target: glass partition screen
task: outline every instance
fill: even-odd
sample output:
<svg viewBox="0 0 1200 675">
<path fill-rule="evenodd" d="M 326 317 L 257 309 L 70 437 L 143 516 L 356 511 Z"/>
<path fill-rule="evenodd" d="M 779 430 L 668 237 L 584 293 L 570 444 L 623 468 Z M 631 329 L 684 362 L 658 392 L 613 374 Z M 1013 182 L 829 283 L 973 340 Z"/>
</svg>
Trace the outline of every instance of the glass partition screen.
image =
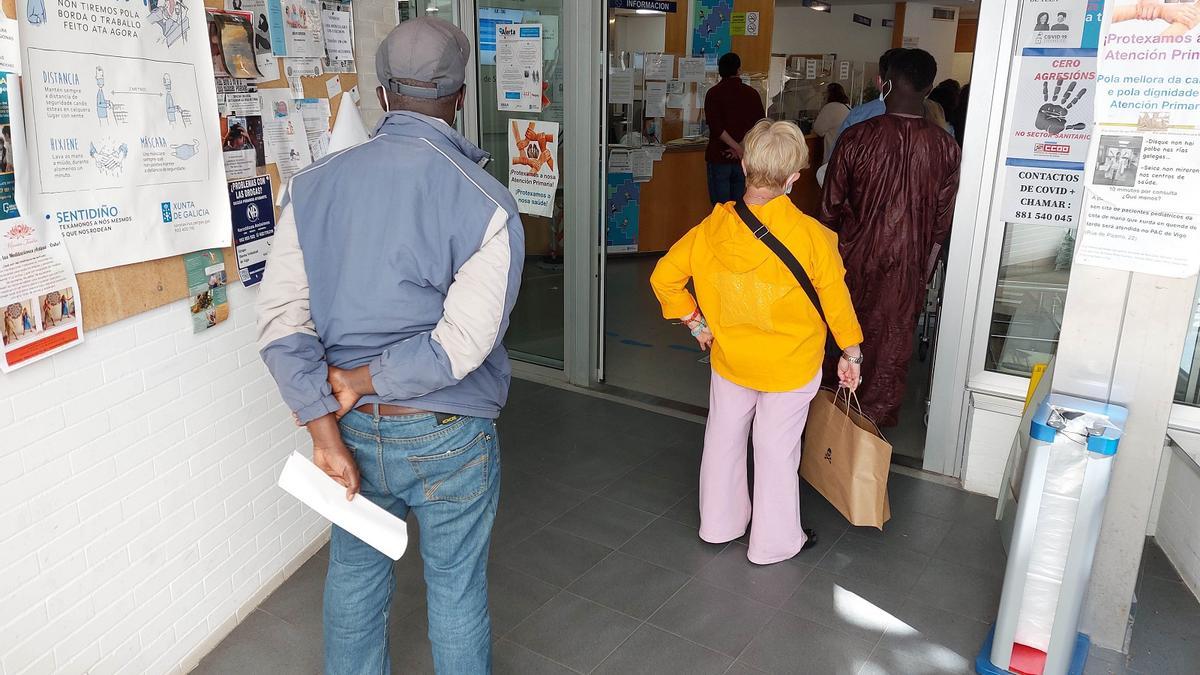
<svg viewBox="0 0 1200 675">
<path fill-rule="evenodd" d="M 489 0 L 478 5 L 475 38 L 479 88 L 478 94 L 480 146 L 494 157 L 488 169 L 501 182 L 508 186 L 511 166 L 510 142 L 524 140 L 530 121 L 558 122 L 559 130 L 554 167 L 562 166 L 563 82 L 564 65 L 559 34 L 563 11 L 563 0 Z M 526 258 L 521 292 L 504 342 L 514 358 L 561 369 L 564 361 L 564 263 L 562 253 L 564 240 L 563 185 L 560 179 L 549 215 L 522 214 L 526 240 Z M 497 27 L 510 24 L 541 24 L 542 72 L 538 75 L 542 83 L 542 102 L 540 112 L 502 110 L 497 91 Z"/>
</svg>

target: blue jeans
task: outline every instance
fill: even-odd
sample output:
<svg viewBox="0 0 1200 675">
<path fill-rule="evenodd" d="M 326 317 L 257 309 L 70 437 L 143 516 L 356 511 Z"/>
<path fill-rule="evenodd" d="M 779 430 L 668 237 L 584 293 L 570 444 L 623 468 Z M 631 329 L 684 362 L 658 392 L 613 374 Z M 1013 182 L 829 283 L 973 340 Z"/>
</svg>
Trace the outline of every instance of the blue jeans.
<svg viewBox="0 0 1200 675">
<path fill-rule="evenodd" d="M 707 163 L 707 178 L 710 200 L 714 205 L 736 200 L 743 197 L 746 190 L 745 177 L 740 163 Z"/>
<path fill-rule="evenodd" d="M 362 479 L 361 495 L 403 519 L 414 512 L 420 523 L 420 547 L 427 589 L 428 623 L 436 671 L 440 674 L 483 674 L 491 672 L 491 637 L 486 570 L 490 538 L 499 495 L 500 460 L 496 426 L 492 420 L 462 417 L 441 426 L 430 414 L 399 417 L 383 417 L 352 411 L 340 422 L 341 436 L 357 462 Z M 393 560 L 334 525 L 324 597 L 325 675 L 387 675 L 390 671 L 388 628 L 390 601 L 395 586 Z"/>
</svg>

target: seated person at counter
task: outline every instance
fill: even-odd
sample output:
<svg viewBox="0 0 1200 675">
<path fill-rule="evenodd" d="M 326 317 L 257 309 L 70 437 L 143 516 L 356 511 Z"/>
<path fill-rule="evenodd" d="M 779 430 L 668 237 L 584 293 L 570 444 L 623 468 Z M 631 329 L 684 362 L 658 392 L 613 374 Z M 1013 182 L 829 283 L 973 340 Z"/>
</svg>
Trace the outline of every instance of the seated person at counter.
<svg viewBox="0 0 1200 675">
<path fill-rule="evenodd" d="M 742 140 L 754 124 L 766 116 L 760 93 L 740 80 L 741 59 L 737 54 L 730 52 L 719 58 L 718 67 L 721 80 L 707 92 L 704 104 L 705 117 L 709 128 L 709 139 L 705 154 L 709 195 L 713 204 L 729 202 L 741 196 L 745 190 L 745 178 L 741 165 L 743 153 Z"/>
</svg>

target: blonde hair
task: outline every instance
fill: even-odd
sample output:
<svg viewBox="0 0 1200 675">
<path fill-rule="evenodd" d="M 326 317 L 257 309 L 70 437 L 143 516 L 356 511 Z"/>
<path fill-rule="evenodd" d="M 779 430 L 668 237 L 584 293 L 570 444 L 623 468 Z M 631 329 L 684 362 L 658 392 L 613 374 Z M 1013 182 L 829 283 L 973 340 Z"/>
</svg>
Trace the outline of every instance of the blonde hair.
<svg viewBox="0 0 1200 675">
<path fill-rule="evenodd" d="M 804 136 L 796 124 L 789 121 L 773 121 L 765 119 L 758 122 L 746 135 L 743 143 L 746 180 L 749 186 L 763 188 L 784 188 L 790 175 L 801 171 L 809 167 L 809 152 Z"/>
</svg>

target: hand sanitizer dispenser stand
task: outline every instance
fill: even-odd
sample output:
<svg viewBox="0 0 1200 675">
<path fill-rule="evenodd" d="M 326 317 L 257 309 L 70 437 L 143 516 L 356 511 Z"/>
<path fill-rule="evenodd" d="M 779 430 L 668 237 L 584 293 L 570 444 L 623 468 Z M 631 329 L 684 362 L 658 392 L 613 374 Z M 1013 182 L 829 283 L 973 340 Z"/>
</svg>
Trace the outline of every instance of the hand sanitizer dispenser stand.
<svg viewBox="0 0 1200 675">
<path fill-rule="evenodd" d="M 1106 495 L 1116 453 L 1128 412 L 1123 407 L 1052 393 L 1041 402 L 1030 426 L 1030 438 L 997 620 L 976 661 L 976 672 L 985 675 L 1075 675 L 1082 672 L 1089 645 L 1088 637 L 1078 632 L 1079 618 L 1090 575 L 1101 526 Z"/>
</svg>

